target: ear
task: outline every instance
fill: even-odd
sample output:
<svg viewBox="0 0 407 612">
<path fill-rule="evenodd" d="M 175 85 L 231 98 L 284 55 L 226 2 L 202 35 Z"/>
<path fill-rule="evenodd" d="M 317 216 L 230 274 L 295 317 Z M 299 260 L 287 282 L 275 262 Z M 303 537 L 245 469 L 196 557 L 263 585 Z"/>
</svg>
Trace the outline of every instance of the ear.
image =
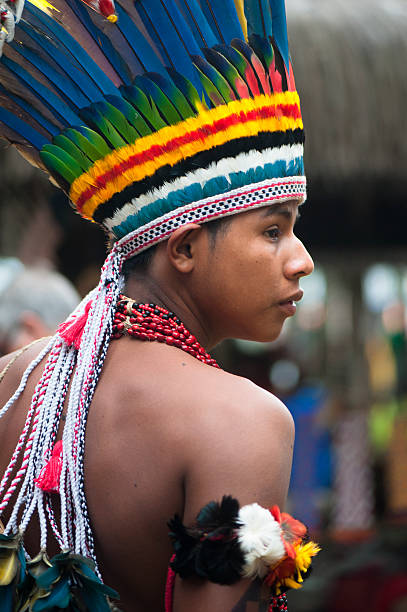
<svg viewBox="0 0 407 612">
<path fill-rule="evenodd" d="M 166 244 L 167 255 L 172 265 L 181 273 L 188 273 L 193 270 L 196 263 L 196 257 L 202 237 L 202 230 L 201 225 L 193 223 L 189 223 L 175 230 L 171 235 Z"/>
</svg>

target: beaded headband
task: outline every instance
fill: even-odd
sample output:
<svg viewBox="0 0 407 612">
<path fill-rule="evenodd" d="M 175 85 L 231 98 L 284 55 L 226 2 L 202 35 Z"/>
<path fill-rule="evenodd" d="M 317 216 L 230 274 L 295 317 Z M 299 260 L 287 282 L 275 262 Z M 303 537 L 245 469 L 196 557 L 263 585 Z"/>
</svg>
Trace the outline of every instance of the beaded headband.
<svg viewBox="0 0 407 612">
<path fill-rule="evenodd" d="M 133 254 L 166 238 L 175 228 L 191 221 L 200 223 L 277 201 L 295 200 L 302 204 L 306 196 L 303 163 L 303 125 L 288 49 L 284 0 L 177 0 L 121 1 L 114 7 L 110 0 L 92 0 L 88 8 L 79 0 L 63 0 L 26 2 L 21 20 L 22 0 L 0 0 L 3 29 L 0 47 L 7 40 L 0 65 L 0 132 L 37 166 L 42 167 L 67 194 L 80 215 L 103 226 L 116 241 L 131 235 L 134 239 Z"/>
</svg>

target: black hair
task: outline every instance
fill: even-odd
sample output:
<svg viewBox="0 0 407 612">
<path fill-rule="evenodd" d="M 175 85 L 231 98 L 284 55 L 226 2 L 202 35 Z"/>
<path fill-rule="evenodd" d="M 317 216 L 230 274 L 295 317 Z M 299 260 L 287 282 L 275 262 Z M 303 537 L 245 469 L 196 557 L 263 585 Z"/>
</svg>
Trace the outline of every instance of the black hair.
<svg viewBox="0 0 407 612">
<path fill-rule="evenodd" d="M 128 280 L 132 273 L 143 273 L 147 272 L 152 261 L 158 245 L 156 244 L 126 261 L 123 266 L 123 273 L 126 281 Z M 208 232 L 210 245 L 212 249 L 216 247 L 216 242 L 220 234 L 224 235 L 231 220 L 231 216 L 227 216 L 202 224 Z"/>
</svg>

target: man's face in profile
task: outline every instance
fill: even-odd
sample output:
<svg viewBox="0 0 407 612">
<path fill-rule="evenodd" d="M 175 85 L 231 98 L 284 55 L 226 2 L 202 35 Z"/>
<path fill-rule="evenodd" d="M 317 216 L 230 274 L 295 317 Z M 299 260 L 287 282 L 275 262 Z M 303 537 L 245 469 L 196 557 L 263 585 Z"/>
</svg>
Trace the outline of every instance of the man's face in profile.
<svg viewBox="0 0 407 612">
<path fill-rule="evenodd" d="M 294 225 L 298 215 L 298 206 L 295 201 L 263 207 L 236 215 L 229 223 L 225 232 L 216 241 L 215 248 L 208 247 L 206 261 L 202 257 L 200 273 L 202 281 L 199 302 L 205 309 L 212 325 L 221 329 L 223 337 L 235 337 L 260 341 L 271 341 L 277 338 L 286 318 L 295 314 L 295 302 L 301 299 L 302 295 L 299 285 L 300 278 L 311 273 L 313 269 L 313 261 L 303 245 L 294 233 Z"/>
</svg>

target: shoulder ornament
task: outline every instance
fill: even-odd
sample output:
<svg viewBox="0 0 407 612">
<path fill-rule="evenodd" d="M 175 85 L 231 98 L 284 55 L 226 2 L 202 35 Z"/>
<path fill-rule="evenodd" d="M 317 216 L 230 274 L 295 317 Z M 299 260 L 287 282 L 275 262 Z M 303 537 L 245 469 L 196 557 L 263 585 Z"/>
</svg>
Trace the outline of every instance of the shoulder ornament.
<svg viewBox="0 0 407 612">
<path fill-rule="evenodd" d="M 272 594 L 277 595 L 291 588 L 298 589 L 309 574 L 312 558 L 321 550 L 317 544 L 309 540 L 306 526 L 288 514 L 280 511 L 277 505 L 267 509 L 255 503 L 240 507 L 238 500 L 230 496 L 223 496 L 221 503 L 212 501 L 201 509 L 193 526 L 186 527 L 177 514 L 168 524 L 174 549 L 171 565 L 172 570 L 184 579 L 194 576 L 198 576 L 219 584 L 230 585 L 243 578 L 260 579 L 271 588 Z"/>
</svg>

